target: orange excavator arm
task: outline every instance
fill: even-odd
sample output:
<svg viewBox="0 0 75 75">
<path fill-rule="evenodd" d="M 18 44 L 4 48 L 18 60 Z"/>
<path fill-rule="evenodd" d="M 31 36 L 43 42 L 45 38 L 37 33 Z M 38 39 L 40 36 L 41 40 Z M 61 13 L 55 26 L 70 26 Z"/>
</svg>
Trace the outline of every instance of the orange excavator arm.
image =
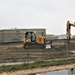
<svg viewBox="0 0 75 75">
<path fill-rule="evenodd" d="M 75 27 L 75 24 L 70 23 L 70 21 L 67 21 L 66 25 L 67 31 L 67 39 L 70 39 L 71 31 L 71 26 Z"/>
</svg>

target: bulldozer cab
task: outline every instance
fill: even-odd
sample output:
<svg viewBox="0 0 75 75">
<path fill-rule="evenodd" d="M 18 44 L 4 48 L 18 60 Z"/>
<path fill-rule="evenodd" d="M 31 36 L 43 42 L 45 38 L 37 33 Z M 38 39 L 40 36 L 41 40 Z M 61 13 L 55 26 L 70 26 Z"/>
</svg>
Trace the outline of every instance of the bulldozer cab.
<svg viewBox="0 0 75 75">
<path fill-rule="evenodd" d="M 28 39 L 32 40 L 31 41 L 31 42 L 35 42 L 36 40 L 36 36 L 34 32 L 26 32 L 25 34 L 25 38 Z"/>
</svg>

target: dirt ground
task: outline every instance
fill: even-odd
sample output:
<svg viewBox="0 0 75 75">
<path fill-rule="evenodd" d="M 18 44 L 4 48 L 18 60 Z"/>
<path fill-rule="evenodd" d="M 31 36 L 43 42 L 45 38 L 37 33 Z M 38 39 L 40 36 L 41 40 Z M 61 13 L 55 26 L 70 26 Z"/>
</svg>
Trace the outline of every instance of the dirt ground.
<svg viewBox="0 0 75 75">
<path fill-rule="evenodd" d="M 75 55 L 75 51 L 74 53 L 75 49 L 75 42 L 74 41 L 69 44 L 67 48 L 67 46 L 66 43 L 62 41 L 63 42 L 59 41 L 58 42 L 56 41 L 52 43 L 52 46 L 54 46 L 50 49 L 24 49 L 23 47 L 23 43 L 11 43 L 1 44 L 0 47 L 0 63 L 4 63 L 15 62 L 21 62 L 34 61 L 47 60 L 56 59 L 60 59 L 70 57 L 74 57 Z"/>
<path fill-rule="evenodd" d="M 63 42 L 59 41 L 58 42 L 56 41 L 52 43 L 52 47 L 53 45 L 52 49 L 30 49 L 32 50 L 28 49 L 24 49 L 23 47 L 23 43 L 12 43 L 4 44 L 0 44 L 0 63 L 4 63 L 17 62 L 21 62 L 34 61 L 47 60 L 56 59 L 60 59 L 70 57 L 75 57 L 75 43 L 73 40 L 70 44 L 66 45 L 68 44 L 64 41 L 65 42 L 61 41 Z M 38 69 L 24 70 L 19 71 L 15 72 L 12 72 L 10 73 L 11 72 L 5 73 L 0 74 L 1 75 L 24 75 L 32 73 L 38 73 L 42 72 L 51 71 L 63 69 L 67 69 L 69 68 L 67 67 L 72 68 L 74 67 L 75 69 L 75 64 L 71 64 L 73 65 L 60 66 L 56 67 L 58 66 L 50 67 L 43 68 L 41 69 L 42 68 Z"/>
</svg>

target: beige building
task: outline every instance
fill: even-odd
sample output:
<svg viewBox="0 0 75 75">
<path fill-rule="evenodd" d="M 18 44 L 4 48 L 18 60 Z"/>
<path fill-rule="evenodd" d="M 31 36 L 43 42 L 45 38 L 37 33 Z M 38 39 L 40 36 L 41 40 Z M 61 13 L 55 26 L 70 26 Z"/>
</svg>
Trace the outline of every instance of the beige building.
<svg viewBox="0 0 75 75">
<path fill-rule="evenodd" d="M 46 37 L 46 29 L 11 29 L 9 30 L 0 30 L 0 43 L 5 42 L 10 42 L 23 41 L 24 37 L 24 32 L 28 31 L 32 31 L 36 32 L 36 36 L 39 36 L 37 35 Z"/>
</svg>

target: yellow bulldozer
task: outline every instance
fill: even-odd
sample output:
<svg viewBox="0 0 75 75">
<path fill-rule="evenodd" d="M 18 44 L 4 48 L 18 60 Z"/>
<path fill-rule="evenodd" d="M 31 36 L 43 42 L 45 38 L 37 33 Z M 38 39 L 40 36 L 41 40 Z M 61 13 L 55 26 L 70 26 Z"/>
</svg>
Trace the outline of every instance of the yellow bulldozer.
<svg viewBox="0 0 75 75">
<path fill-rule="evenodd" d="M 45 47 L 45 42 L 46 44 L 45 37 L 43 36 L 36 36 L 36 33 L 31 31 L 27 32 L 24 32 L 25 37 L 24 40 L 24 46 L 22 46 L 26 49 L 44 49 Z"/>
</svg>

